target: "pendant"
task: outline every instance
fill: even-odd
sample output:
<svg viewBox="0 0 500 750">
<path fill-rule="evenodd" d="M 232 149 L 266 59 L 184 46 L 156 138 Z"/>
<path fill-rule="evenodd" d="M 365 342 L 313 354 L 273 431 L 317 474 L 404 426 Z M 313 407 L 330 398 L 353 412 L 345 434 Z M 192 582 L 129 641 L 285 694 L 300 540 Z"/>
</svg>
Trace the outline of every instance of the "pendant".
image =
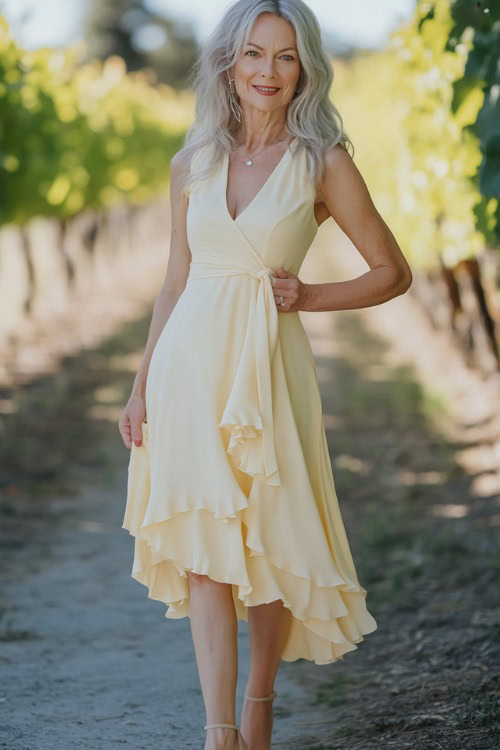
<svg viewBox="0 0 500 750">
<path fill-rule="evenodd" d="M 252 159 L 248 159 L 246 162 L 247 167 L 248 166 L 252 166 L 253 165 L 253 161 Z"/>
</svg>

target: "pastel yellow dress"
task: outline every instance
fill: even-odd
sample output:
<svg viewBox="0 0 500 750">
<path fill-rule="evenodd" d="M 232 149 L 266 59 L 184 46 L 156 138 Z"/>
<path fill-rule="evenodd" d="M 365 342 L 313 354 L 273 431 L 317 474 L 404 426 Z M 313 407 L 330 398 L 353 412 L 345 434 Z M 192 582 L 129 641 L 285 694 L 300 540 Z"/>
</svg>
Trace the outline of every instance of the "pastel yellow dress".
<svg viewBox="0 0 500 750">
<path fill-rule="evenodd" d="M 187 231 L 192 258 L 187 283 L 154 348 L 146 385 L 147 421 L 143 423 L 143 446 L 131 448 L 124 526 L 136 538 L 132 577 L 149 589 L 148 597 L 167 604 L 166 618 L 182 618 L 190 615 L 188 570 L 231 585 L 238 619 L 248 620 L 248 607 L 281 599 L 293 615 L 291 630 L 280 657 L 287 662 L 302 658 L 322 665 L 337 661 L 378 626 L 366 607 L 366 591 L 358 581 L 338 503 L 326 439 L 317 375 L 311 347 L 298 312 L 278 312 L 270 279 L 279 265 L 297 274 L 318 229 L 314 213 L 315 192 L 306 170 L 305 153 L 294 138 L 273 172 L 252 201 L 234 221 L 229 213 L 226 200 L 228 156 L 207 180 L 197 181 L 189 192 Z M 195 151 L 190 168 L 201 167 L 210 145 Z"/>
</svg>

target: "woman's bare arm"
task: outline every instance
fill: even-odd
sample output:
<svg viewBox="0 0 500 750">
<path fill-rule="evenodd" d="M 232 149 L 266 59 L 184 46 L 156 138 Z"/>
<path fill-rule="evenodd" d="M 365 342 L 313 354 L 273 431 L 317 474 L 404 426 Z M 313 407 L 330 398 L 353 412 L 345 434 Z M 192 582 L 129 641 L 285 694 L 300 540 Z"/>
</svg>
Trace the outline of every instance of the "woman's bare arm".
<svg viewBox="0 0 500 750">
<path fill-rule="evenodd" d="M 134 382 L 133 391 L 144 393 L 148 370 L 152 354 L 159 337 L 171 313 L 184 289 L 189 271 L 189 266 L 191 255 L 187 239 L 186 219 L 188 199 L 180 190 L 180 184 L 190 156 L 188 149 L 183 149 L 174 155 L 170 164 L 170 190 L 171 226 L 170 251 L 165 280 L 153 307 L 153 313 L 143 358 Z"/>
<path fill-rule="evenodd" d="M 126 446 L 131 449 L 132 441 L 137 445 L 142 444 L 142 430 L 141 425 L 145 417 L 145 391 L 148 372 L 153 352 L 160 335 L 185 287 L 191 259 L 191 254 L 188 243 L 186 221 L 188 200 L 181 188 L 182 179 L 189 167 L 193 149 L 186 147 L 175 154 L 170 163 L 170 191 L 171 225 L 170 249 L 165 280 L 154 304 L 151 323 L 142 360 L 134 380 L 131 396 L 119 422 L 119 429 Z"/>
<path fill-rule="evenodd" d="M 278 280 L 273 281 L 276 304 L 282 297 L 286 304 L 277 308 L 281 311 L 329 311 L 361 308 L 377 305 L 403 293 L 410 287 L 412 280 L 411 270 L 391 231 L 378 212 L 374 205 L 366 185 L 351 157 L 342 146 L 337 145 L 325 154 L 325 168 L 322 183 L 317 196 L 326 214 L 332 216 L 369 265 L 370 271 L 349 281 L 306 284 L 295 275 L 280 267 L 277 271 Z"/>
<path fill-rule="evenodd" d="M 351 157 L 342 147 L 336 146 L 325 155 L 325 168 L 320 197 L 332 216 L 366 261 L 371 269 L 353 280 L 308 285 L 308 300 L 302 309 L 309 311 L 326 311 L 361 308 L 380 304 L 407 291 L 412 281 L 412 274 L 409 266 L 391 231 L 376 209 L 363 179 Z"/>
</svg>

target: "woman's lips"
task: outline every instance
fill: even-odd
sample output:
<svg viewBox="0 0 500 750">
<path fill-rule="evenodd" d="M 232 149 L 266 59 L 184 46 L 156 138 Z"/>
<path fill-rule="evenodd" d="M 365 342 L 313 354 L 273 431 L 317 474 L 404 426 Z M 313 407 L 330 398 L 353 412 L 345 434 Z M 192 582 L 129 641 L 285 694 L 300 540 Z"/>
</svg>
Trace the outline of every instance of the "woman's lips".
<svg viewBox="0 0 500 750">
<path fill-rule="evenodd" d="M 261 95 L 268 96 L 272 96 L 276 94 L 277 94 L 280 89 L 276 88 L 270 91 L 262 90 L 261 90 L 256 86 L 258 85 L 253 85 L 253 86 Z M 263 88 L 268 88 L 266 87 L 265 87 Z"/>
</svg>

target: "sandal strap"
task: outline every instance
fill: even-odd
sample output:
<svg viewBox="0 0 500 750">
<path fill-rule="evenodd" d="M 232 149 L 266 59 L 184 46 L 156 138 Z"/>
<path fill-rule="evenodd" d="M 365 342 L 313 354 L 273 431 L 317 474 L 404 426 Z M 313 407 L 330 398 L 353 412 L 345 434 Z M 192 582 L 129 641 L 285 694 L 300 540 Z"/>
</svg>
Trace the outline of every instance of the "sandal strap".
<svg viewBox="0 0 500 750">
<path fill-rule="evenodd" d="M 216 724 L 205 725 L 204 728 L 205 730 L 213 728 L 232 728 L 238 730 L 237 726 L 233 724 L 220 723 L 216 723 Z"/>
<path fill-rule="evenodd" d="M 246 699 L 254 701 L 268 701 L 272 700 L 277 696 L 277 692 L 273 691 L 269 696 L 263 697 L 252 697 L 246 694 L 245 697 Z"/>
</svg>

